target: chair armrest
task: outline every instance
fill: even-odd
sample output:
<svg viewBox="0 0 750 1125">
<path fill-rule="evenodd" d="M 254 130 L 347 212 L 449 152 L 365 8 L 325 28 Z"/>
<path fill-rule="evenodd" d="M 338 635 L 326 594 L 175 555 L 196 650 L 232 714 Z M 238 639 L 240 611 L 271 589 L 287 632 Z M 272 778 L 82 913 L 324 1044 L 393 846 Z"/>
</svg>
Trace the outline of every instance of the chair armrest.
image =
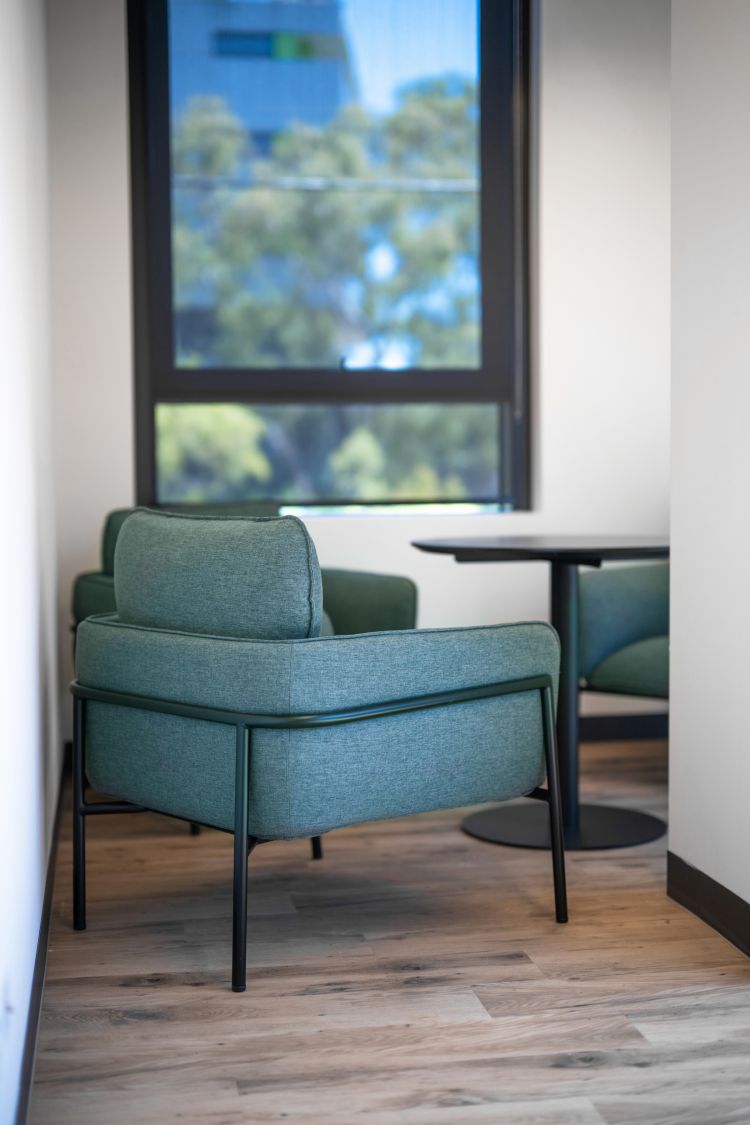
<svg viewBox="0 0 750 1125">
<path fill-rule="evenodd" d="M 517 797 L 534 791 L 543 778 L 545 765 L 544 715 L 550 716 L 547 688 L 556 682 L 560 647 L 555 633 L 544 624 L 380 633 L 289 641 L 257 641 L 175 633 L 121 624 L 113 617 L 93 617 L 82 622 L 78 633 L 76 693 L 85 698 L 86 770 L 92 785 L 103 793 L 160 811 L 230 830 L 235 823 L 236 726 L 252 726 L 248 815 L 251 834 L 263 840 L 317 835 L 345 824 Z"/>
<path fill-rule="evenodd" d="M 75 625 L 91 615 L 113 613 L 116 608 L 114 589 L 114 581 L 111 575 L 97 571 L 83 573 L 77 576 L 74 582 L 72 597 L 72 612 Z"/>
<path fill-rule="evenodd" d="M 337 636 L 394 630 L 413 629 L 416 625 L 417 591 L 415 584 L 407 577 L 334 569 L 322 569 L 324 609 L 330 618 Z"/>
<path fill-rule="evenodd" d="M 282 715 L 320 713 L 546 675 L 556 684 L 559 665 L 559 642 L 553 630 L 543 623 L 454 629 L 416 630 L 286 641 L 258 641 L 180 633 L 126 625 L 113 616 L 87 618 L 79 627 L 76 660 L 77 679 L 84 686 L 221 709 Z"/>
<path fill-rule="evenodd" d="M 579 670 L 581 677 L 586 678 L 608 656 L 626 646 L 645 639 L 669 634 L 669 564 L 660 563 L 652 565 L 607 568 L 599 571 L 582 571 L 579 580 Z"/>
</svg>

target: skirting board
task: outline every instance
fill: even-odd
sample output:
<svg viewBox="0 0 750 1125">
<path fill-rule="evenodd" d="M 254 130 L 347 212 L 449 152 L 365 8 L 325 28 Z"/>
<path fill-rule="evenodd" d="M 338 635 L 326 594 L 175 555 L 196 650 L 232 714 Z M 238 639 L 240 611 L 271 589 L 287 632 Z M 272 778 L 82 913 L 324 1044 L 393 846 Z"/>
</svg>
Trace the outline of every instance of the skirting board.
<svg viewBox="0 0 750 1125">
<path fill-rule="evenodd" d="M 582 715 L 579 720 L 580 738 L 582 742 L 603 741 L 659 740 L 668 738 L 668 713 L 663 712 L 647 713 L 601 714 Z"/>
<path fill-rule="evenodd" d="M 37 944 L 21 1069 L 19 1091 L 14 1125 L 26 1125 L 29 1113 L 38 1033 L 45 979 L 56 860 L 58 847 L 63 794 L 66 772 L 64 765 L 59 791 L 46 877 L 45 888 Z"/>
<path fill-rule="evenodd" d="M 745 954 L 750 956 L 750 904 L 707 875 L 672 853 L 667 852 L 667 894 L 674 900 L 698 916 L 730 941 Z"/>
</svg>

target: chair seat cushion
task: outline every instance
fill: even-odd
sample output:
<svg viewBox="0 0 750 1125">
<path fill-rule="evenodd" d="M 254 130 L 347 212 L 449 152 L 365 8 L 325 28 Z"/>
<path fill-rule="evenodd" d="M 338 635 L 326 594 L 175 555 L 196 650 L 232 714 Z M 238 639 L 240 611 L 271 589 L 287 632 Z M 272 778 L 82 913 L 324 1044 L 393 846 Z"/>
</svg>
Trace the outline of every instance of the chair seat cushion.
<svg viewBox="0 0 750 1125">
<path fill-rule="evenodd" d="M 667 635 L 649 638 L 628 645 L 604 659 L 588 677 L 587 686 L 598 691 L 662 698 L 669 698 L 669 639 Z"/>
</svg>

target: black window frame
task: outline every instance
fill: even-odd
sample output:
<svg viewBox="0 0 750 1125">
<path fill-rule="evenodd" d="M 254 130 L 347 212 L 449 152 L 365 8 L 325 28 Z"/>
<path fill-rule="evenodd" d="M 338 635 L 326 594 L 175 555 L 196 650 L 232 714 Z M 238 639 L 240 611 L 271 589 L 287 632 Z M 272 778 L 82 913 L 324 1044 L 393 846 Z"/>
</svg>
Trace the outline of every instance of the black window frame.
<svg viewBox="0 0 750 1125">
<path fill-rule="evenodd" d="M 523 510 L 530 508 L 529 393 L 530 374 L 529 123 L 531 0 L 481 0 L 480 74 L 481 168 L 480 206 L 482 299 L 482 365 L 477 369 L 356 370 L 356 378 L 343 378 L 340 369 L 226 368 L 178 369 L 174 363 L 172 295 L 168 0 L 127 0 L 128 29 L 136 482 L 137 503 L 157 506 L 155 409 L 158 403 L 328 404 L 485 403 L 498 405 L 500 466 L 499 479 L 511 488 L 495 500 L 435 501 L 431 504 L 471 503 Z M 383 508 L 410 501 L 298 500 L 293 506 L 340 507 L 350 504 Z M 510 200 L 511 224 L 495 221 L 496 199 Z"/>
</svg>

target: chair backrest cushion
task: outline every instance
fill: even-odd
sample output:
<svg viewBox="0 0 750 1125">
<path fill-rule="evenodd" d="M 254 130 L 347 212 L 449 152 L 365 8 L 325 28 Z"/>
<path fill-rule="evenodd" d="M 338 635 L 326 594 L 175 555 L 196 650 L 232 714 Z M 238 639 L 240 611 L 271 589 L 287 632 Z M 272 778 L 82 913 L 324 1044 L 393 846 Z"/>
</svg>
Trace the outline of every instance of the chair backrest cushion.
<svg viewBox="0 0 750 1125">
<path fill-rule="evenodd" d="M 102 573 L 110 575 L 114 575 L 114 558 L 117 539 L 123 523 L 133 512 L 134 508 L 123 508 L 111 511 L 108 515 L 103 526 L 101 545 L 101 551 Z"/>
<path fill-rule="evenodd" d="M 296 517 L 266 518 L 190 516 L 136 509 L 123 523 L 117 539 L 114 563 L 115 595 L 119 619 L 128 624 L 203 634 L 272 640 L 312 638 L 319 634 L 322 608 L 322 583 L 314 545 L 304 525 Z"/>
<path fill-rule="evenodd" d="M 103 574 L 114 575 L 114 558 L 117 539 L 123 523 L 136 509 L 131 507 L 112 510 L 108 515 L 104 524 L 101 542 L 101 566 Z M 278 515 L 278 506 L 275 502 L 255 501 L 225 505 L 221 505 L 221 515 L 263 517 Z M 186 513 L 185 506 L 175 514 L 217 515 L 216 505 L 191 505 Z M 167 508 L 159 510 L 171 510 Z"/>
</svg>

